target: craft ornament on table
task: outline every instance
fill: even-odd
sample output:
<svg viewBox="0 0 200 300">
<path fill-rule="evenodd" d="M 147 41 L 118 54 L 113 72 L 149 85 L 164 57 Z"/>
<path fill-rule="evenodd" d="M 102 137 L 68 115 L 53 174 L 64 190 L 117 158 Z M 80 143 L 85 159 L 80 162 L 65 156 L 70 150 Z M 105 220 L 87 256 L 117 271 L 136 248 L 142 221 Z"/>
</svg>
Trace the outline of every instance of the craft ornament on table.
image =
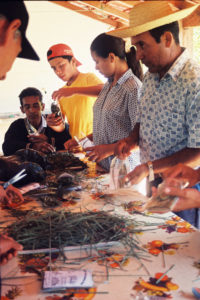
<svg viewBox="0 0 200 300">
<path fill-rule="evenodd" d="M 177 216 L 173 216 L 172 219 L 168 220 L 166 220 L 164 225 L 159 225 L 158 227 L 165 230 L 166 232 L 170 234 L 174 232 L 183 233 L 191 233 L 195 231 L 195 230 L 191 224 L 186 221 L 182 220 L 181 218 Z"/>
<path fill-rule="evenodd" d="M 122 254 L 107 250 L 98 250 L 98 256 L 92 258 L 91 261 L 96 261 L 99 265 L 113 268 L 117 269 L 121 269 L 129 263 L 130 259 L 128 258 L 123 254 Z"/>
<path fill-rule="evenodd" d="M 156 272 L 155 277 L 151 277 L 147 280 L 142 279 L 144 278 L 139 278 L 135 283 L 133 290 L 135 290 L 138 292 L 142 292 L 150 297 L 152 296 L 153 297 L 172 298 L 171 294 L 168 292 L 173 291 L 179 289 L 178 285 L 172 282 L 172 278 L 168 277 L 165 271 L 165 273 L 157 273 Z M 133 296 L 135 296 L 138 294 L 136 293 L 137 294 Z"/>
<path fill-rule="evenodd" d="M 55 152 L 47 154 L 46 157 L 46 169 L 50 169 L 50 170 L 54 169 L 54 170 L 58 169 L 62 170 L 69 169 L 67 170 L 78 171 L 83 170 L 87 168 L 87 165 L 77 157 L 76 158 L 73 154 L 66 151 L 58 151 L 60 152 Z"/>
<path fill-rule="evenodd" d="M 50 176 L 50 179 L 47 174 L 46 183 L 46 184 L 33 190 L 28 191 L 23 195 L 26 197 L 31 197 L 38 200 L 42 203 L 42 206 L 46 208 L 55 207 L 62 205 L 63 202 L 69 202 L 72 204 L 76 204 L 76 201 L 79 201 L 81 197 L 82 188 L 80 184 L 81 179 L 76 175 L 68 173 L 69 172 L 64 172 L 57 176 Z"/>
<path fill-rule="evenodd" d="M 144 245 L 144 248 L 148 250 L 149 253 L 155 256 L 157 256 L 161 253 L 172 255 L 175 254 L 175 250 L 179 249 L 180 248 L 180 244 L 176 243 L 166 243 L 160 240 L 154 240 L 150 242 L 147 242 L 149 243 Z"/>
</svg>

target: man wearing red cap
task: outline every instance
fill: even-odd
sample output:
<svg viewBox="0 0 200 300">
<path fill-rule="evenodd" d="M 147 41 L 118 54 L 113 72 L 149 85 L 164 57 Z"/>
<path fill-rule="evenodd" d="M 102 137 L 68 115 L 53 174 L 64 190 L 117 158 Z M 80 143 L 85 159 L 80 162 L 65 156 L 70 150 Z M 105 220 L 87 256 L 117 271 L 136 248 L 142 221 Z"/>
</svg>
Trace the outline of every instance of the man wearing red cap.
<svg viewBox="0 0 200 300">
<path fill-rule="evenodd" d="M 59 78 L 66 82 L 66 84 L 64 87 L 53 93 L 52 98 L 59 101 L 62 113 L 66 116 L 69 124 L 69 128 L 70 134 L 72 138 L 75 136 L 79 138 L 86 136 L 92 133 L 93 127 L 93 105 L 95 101 L 97 96 L 101 90 L 103 86 L 101 80 L 92 73 L 82 73 L 76 68 L 82 64 L 75 58 L 71 48 L 64 44 L 58 44 L 51 46 L 47 53 L 47 58 L 51 67 Z"/>
</svg>

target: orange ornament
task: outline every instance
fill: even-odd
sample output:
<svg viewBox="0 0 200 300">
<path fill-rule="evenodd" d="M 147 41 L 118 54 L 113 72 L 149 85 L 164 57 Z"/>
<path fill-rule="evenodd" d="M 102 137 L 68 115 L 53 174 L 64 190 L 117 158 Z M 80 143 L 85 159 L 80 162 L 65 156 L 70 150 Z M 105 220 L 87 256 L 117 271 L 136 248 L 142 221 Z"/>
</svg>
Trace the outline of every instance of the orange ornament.
<svg viewBox="0 0 200 300">
<path fill-rule="evenodd" d="M 184 233 L 190 232 L 189 231 L 187 228 L 183 227 L 179 227 L 178 229 L 177 227 L 177 232 Z"/>
<path fill-rule="evenodd" d="M 81 299 L 88 300 L 94 299 L 92 298 L 95 296 L 96 292 L 96 288 L 91 288 L 87 291 L 83 289 L 82 290 L 80 289 L 76 294 L 75 292 L 74 297 Z"/>
<path fill-rule="evenodd" d="M 171 282 L 167 282 L 166 285 L 166 287 L 170 290 L 176 290 L 180 287 L 178 285 Z"/>
<path fill-rule="evenodd" d="M 156 247 L 160 247 L 164 244 L 163 241 L 159 240 L 153 240 L 151 243 L 152 246 Z"/>
<path fill-rule="evenodd" d="M 161 251 L 162 250 L 155 248 L 151 248 L 153 249 L 149 249 L 149 253 L 153 254 L 154 255 L 158 255 Z"/>
<path fill-rule="evenodd" d="M 160 277 L 164 274 L 162 273 L 156 273 L 155 276 L 156 279 L 160 279 Z M 167 281 L 169 278 L 166 274 L 160 281 Z"/>
</svg>

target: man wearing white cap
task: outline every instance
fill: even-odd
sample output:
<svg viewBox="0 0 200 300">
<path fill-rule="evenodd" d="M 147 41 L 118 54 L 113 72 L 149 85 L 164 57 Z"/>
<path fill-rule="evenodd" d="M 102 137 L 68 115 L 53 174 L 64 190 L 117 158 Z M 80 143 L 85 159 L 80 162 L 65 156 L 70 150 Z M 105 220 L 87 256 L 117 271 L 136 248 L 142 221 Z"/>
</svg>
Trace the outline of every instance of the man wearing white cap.
<svg viewBox="0 0 200 300">
<path fill-rule="evenodd" d="M 35 60 L 39 60 L 38 56 L 27 39 L 26 36 L 26 31 L 28 23 L 29 16 L 23 1 L 10 1 L 6 0 L 4 1 L 0 1 L 0 80 L 6 79 L 6 74 L 11 68 L 13 63 L 17 56 L 23 58 Z M 4 264 L 14 256 L 16 256 L 18 250 L 22 250 L 22 246 L 9 237 L 4 235 L 0 235 L 0 266 Z M 1 288 L 0 293 L 1 295 Z"/>
<path fill-rule="evenodd" d="M 177 21 L 184 18 L 193 12 L 199 6 L 191 2 L 183 1 L 185 8 L 180 10 L 168 1 L 146 1 L 133 7 L 130 13 L 130 26 L 127 28 L 123 28 L 107 33 L 115 36 L 126 37 L 130 36 L 132 43 L 137 48 L 137 59 L 142 61 L 148 67 L 148 71 L 145 75 L 141 92 L 140 103 L 140 112 L 137 125 L 127 138 L 118 142 L 115 152 L 120 158 L 124 158 L 139 144 L 142 164 L 138 166 L 130 173 L 126 176 L 126 180 L 134 184 L 139 182 L 146 177 L 148 178 L 148 195 L 150 195 L 152 185 L 157 186 L 162 180 L 160 174 L 168 168 L 180 162 L 192 167 L 198 166 L 200 157 L 200 68 L 189 57 L 186 49 L 182 48 L 179 43 L 179 27 Z M 193 224 L 194 219 L 194 215 L 189 215 L 182 212 L 181 216 L 189 221 Z"/>
</svg>

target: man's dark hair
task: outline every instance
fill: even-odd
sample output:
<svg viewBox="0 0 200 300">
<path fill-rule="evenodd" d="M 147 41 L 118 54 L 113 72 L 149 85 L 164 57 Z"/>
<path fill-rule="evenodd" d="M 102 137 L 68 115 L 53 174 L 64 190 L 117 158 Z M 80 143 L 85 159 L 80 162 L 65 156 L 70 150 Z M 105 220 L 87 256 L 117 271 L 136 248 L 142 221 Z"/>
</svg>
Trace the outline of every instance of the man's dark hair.
<svg viewBox="0 0 200 300">
<path fill-rule="evenodd" d="M 22 99 L 25 97 L 32 96 L 36 96 L 34 97 L 38 96 L 39 98 L 39 100 L 42 104 L 42 101 L 43 97 L 41 92 L 37 89 L 32 87 L 29 87 L 23 90 L 22 91 L 19 96 L 21 106 L 23 106 L 23 103 Z"/>
<path fill-rule="evenodd" d="M 171 32 L 173 36 L 176 43 L 177 44 L 179 44 L 179 25 L 177 21 L 170 23 L 153 29 L 149 30 L 149 31 L 152 36 L 156 41 L 158 44 L 160 41 L 160 37 L 167 31 Z"/>
</svg>

